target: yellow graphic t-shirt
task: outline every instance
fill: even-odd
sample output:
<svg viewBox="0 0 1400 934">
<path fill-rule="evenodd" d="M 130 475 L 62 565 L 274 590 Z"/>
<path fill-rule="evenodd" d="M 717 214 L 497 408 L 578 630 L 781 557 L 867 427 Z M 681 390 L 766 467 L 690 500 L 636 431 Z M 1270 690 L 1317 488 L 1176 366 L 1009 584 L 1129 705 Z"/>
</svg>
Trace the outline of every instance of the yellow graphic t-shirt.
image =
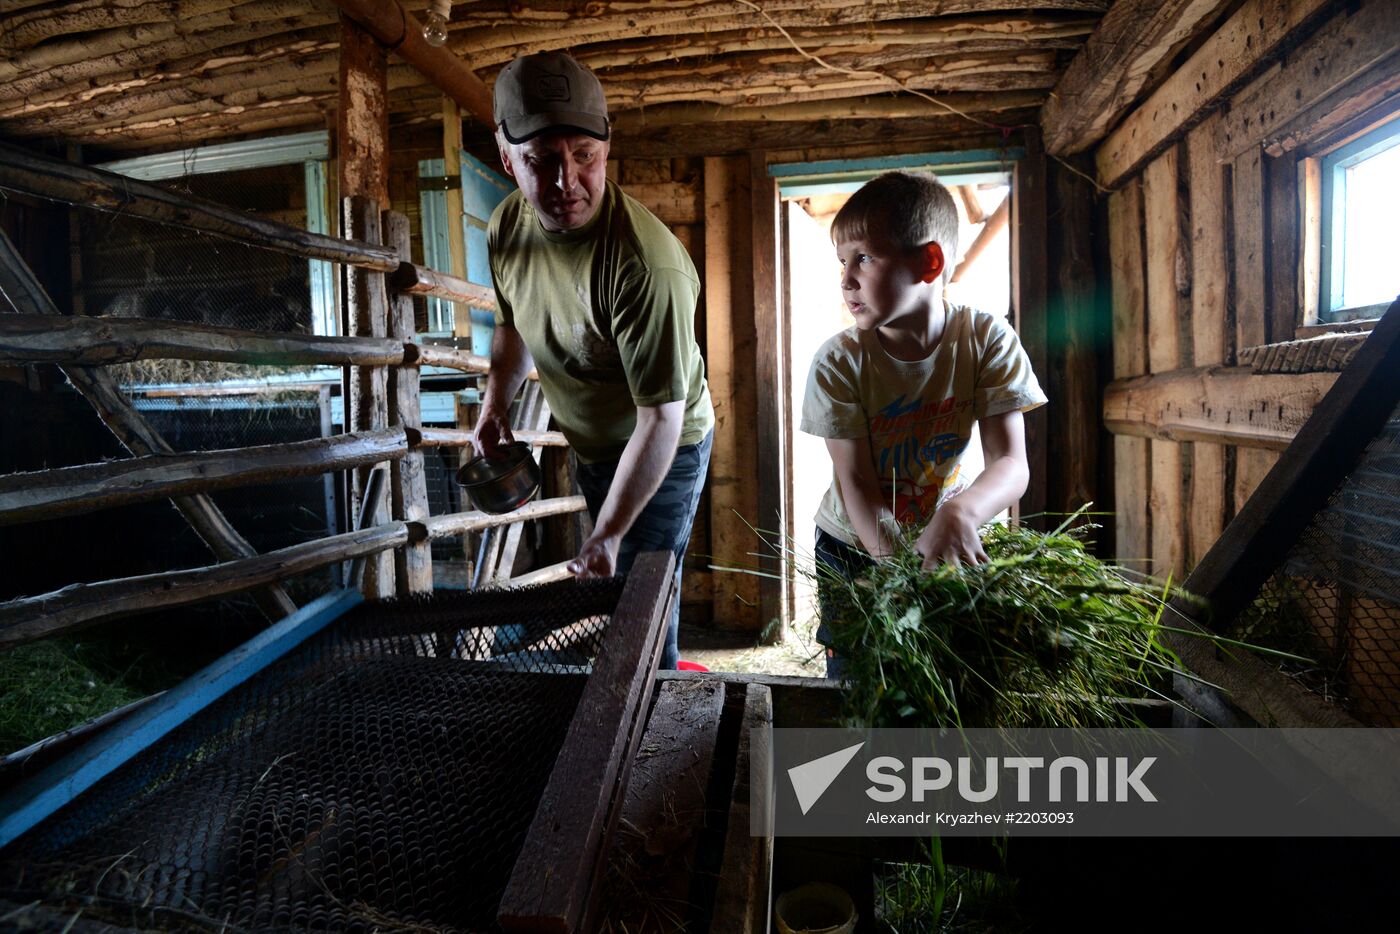
<svg viewBox="0 0 1400 934">
<path fill-rule="evenodd" d="M 945 331 L 931 356 L 919 361 L 900 361 L 885 353 L 875 332 L 851 327 L 828 340 L 813 359 L 802 408 L 801 431 L 825 438 L 852 439 L 869 436 L 876 471 L 886 502 L 892 502 L 899 522 L 914 525 L 928 520 L 940 503 L 966 486 L 960 476 L 960 462 L 977 420 L 1013 411 L 1028 411 L 1047 401 L 1017 336 L 1005 320 L 964 306 L 946 306 Z M 817 526 L 853 547 L 863 547 L 850 521 L 833 470 L 833 481 L 816 515 Z"/>
</svg>

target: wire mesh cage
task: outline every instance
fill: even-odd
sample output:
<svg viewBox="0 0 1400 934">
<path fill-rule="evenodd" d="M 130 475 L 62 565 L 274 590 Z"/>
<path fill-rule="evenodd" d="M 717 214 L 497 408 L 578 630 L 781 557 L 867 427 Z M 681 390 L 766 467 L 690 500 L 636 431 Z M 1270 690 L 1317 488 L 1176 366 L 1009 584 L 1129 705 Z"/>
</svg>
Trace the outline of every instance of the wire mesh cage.
<svg viewBox="0 0 1400 934">
<path fill-rule="evenodd" d="M 16 843 L 0 866 L 0 893 L 15 902 L 82 907 L 86 916 L 132 925 L 201 930 L 494 930 L 496 910 L 619 596 L 622 581 L 612 579 L 363 605 L 189 721 Z"/>
<path fill-rule="evenodd" d="M 1369 726 L 1400 726 L 1400 410 L 1398 406 L 1378 435 L 1367 446 L 1361 460 L 1313 519 L 1236 628 L 1241 636 L 1306 657 L 1309 661 L 1289 663 L 1286 669 L 1297 680 L 1340 706 Z"/>
</svg>

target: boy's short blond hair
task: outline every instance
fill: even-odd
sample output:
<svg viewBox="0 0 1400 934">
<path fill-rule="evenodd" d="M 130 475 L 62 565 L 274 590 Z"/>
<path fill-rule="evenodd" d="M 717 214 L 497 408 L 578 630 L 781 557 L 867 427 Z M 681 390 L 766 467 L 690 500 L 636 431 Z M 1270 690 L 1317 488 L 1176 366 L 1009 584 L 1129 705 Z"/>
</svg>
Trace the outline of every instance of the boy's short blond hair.
<svg viewBox="0 0 1400 934">
<path fill-rule="evenodd" d="M 942 247 L 948 266 L 951 270 L 957 248 L 959 220 L 956 206 L 948 189 L 931 174 L 892 170 L 871 179 L 852 195 L 837 213 L 830 230 L 833 243 L 869 239 L 873 233 L 887 238 L 900 248 L 911 250 L 936 241 Z"/>
</svg>

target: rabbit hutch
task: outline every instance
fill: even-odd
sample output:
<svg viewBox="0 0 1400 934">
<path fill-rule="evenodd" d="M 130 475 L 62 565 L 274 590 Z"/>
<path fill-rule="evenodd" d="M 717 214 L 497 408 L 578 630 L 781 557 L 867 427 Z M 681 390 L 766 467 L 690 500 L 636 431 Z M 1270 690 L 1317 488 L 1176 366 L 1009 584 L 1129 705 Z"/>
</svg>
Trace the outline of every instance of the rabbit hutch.
<svg viewBox="0 0 1400 934">
<path fill-rule="evenodd" d="M 846 326 L 829 225 L 851 192 L 891 168 L 934 172 L 954 195 L 960 226 L 948 297 L 1007 317 L 1051 401 L 1024 416 L 1029 483 L 1007 522 L 1048 534 L 1068 515 L 1097 517 L 1085 547 L 1175 597 L 1175 672 L 1137 706 L 1149 726 L 1363 729 L 1376 763 L 1393 756 L 1400 711 L 1400 275 L 1392 254 L 1400 199 L 1400 3 L 1380 0 L 6 0 L 0 3 L 0 873 L 0 926 L 7 930 L 746 932 L 793 929 L 773 916 L 781 893 L 817 881 L 848 892 L 860 931 L 1120 929 L 1165 922 L 1342 929 L 1377 923 L 1400 856 L 1396 838 L 951 840 L 935 859 L 919 839 L 785 838 L 764 830 L 772 727 L 836 725 L 845 716 L 843 683 L 806 674 L 658 670 L 667 618 L 677 604 L 685 631 L 768 645 L 811 630 L 810 546 L 815 502 L 833 476 L 825 450 L 798 429 L 811 352 Z M 512 433 L 535 451 L 539 496 L 508 514 L 475 509 L 455 478 L 472 453 L 498 321 L 486 236 L 494 210 L 517 186 L 500 165 L 491 87 L 518 55 L 564 50 L 601 80 L 611 120 L 606 176 L 671 230 L 698 270 L 694 331 L 715 413 L 711 459 L 680 578 L 670 552 L 645 553 L 625 577 L 576 580 L 568 565 L 593 529 L 575 458 L 533 371 L 511 406 Z M 1229 652 L 1198 633 L 1268 650 Z"/>
</svg>

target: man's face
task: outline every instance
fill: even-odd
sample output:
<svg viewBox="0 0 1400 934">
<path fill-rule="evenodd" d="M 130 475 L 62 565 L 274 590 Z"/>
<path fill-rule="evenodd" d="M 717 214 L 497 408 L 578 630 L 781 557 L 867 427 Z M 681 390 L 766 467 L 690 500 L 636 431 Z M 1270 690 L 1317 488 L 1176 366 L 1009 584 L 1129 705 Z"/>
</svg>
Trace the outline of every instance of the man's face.
<svg viewBox="0 0 1400 934">
<path fill-rule="evenodd" d="M 534 208 L 546 230 L 559 232 L 577 229 L 587 224 L 595 215 L 601 205 L 606 181 L 606 166 L 609 144 L 584 134 L 547 132 L 520 144 L 503 143 L 500 147 L 501 160 L 507 174 L 514 178 L 528 203 Z"/>
<path fill-rule="evenodd" d="M 843 296 L 858 328 L 867 330 L 895 323 L 906 314 L 927 306 L 928 288 L 922 277 L 924 272 L 922 252 L 901 249 L 886 238 L 874 235 L 863 239 L 843 240 L 837 244 L 837 254 L 842 267 L 841 285 Z"/>
</svg>

